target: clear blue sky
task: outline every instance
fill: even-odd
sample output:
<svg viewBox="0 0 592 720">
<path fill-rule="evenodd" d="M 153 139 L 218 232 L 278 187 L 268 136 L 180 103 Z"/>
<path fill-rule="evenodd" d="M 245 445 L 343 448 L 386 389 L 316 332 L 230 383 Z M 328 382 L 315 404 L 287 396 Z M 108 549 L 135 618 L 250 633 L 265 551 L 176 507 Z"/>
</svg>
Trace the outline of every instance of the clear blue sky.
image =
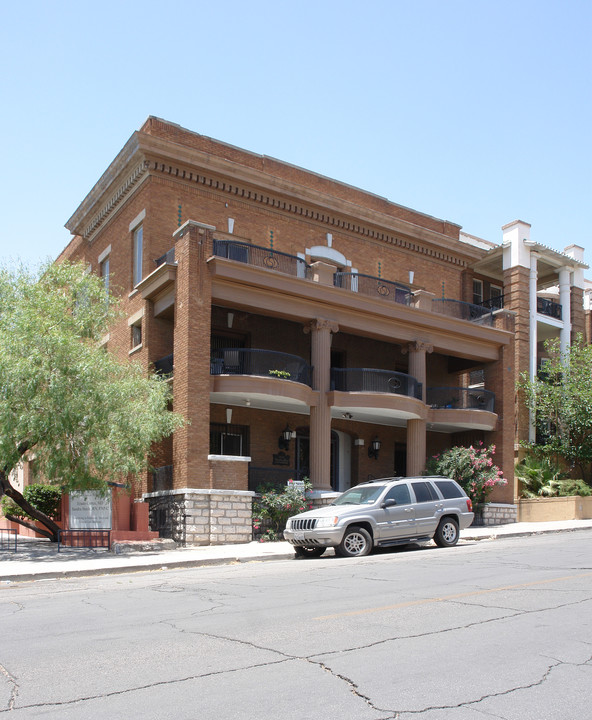
<svg viewBox="0 0 592 720">
<path fill-rule="evenodd" d="M 501 225 L 519 218 L 532 224 L 531 238 L 559 250 L 573 242 L 587 247 L 586 260 L 592 265 L 592 231 L 589 218 L 592 193 L 592 3 L 587 0 L 364 0 L 301 0 L 289 3 L 278 0 L 175 1 L 30 2 L 4 3 L 0 19 L 0 82 L 2 147 L 0 261 L 19 257 L 29 263 L 56 256 L 70 239 L 63 225 L 135 129 L 151 114 L 229 143 L 290 162 L 389 198 L 393 201 L 462 225 L 466 232 L 501 243 Z"/>
</svg>

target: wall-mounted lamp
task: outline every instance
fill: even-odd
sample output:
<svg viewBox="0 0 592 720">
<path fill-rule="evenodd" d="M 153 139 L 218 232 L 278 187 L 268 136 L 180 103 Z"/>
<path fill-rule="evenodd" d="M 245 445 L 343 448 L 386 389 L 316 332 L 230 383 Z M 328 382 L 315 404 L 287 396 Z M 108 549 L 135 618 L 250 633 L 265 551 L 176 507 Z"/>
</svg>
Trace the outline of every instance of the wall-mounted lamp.
<svg viewBox="0 0 592 720">
<path fill-rule="evenodd" d="M 368 458 L 378 459 L 379 452 L 381 447 L 381 443 L 377 436 L 370 444 L 368 448 Z"/>
<path fill-rule="evenodd" d="M 286 427 L 282 432 L 278 439 L 278 447 L 280 450 L 287 451 L 289 450 L 289 443 L 292 436 L 292 431 L 287 424 Z"/>
</svg>

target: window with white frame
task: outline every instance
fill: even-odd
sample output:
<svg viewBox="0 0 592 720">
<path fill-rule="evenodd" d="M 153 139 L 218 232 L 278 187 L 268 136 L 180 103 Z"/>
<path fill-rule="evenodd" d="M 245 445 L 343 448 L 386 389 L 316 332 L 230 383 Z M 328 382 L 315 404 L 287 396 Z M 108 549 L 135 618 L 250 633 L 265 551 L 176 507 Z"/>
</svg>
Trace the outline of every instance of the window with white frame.
<svg viewBox="0 0 592 720">
<path fill-rule="evenodd" d="M 133 231 L 133 286 L 135 287 L 142 279 L 143 246 L 143 225 L 139 224 Z"/>
<path fill-rule="evenodd" d="M 478 279 L 473 279 L 473 298 L 472 302 L 477 305 L 483 303 L 483 281 Z"/>
</svg>

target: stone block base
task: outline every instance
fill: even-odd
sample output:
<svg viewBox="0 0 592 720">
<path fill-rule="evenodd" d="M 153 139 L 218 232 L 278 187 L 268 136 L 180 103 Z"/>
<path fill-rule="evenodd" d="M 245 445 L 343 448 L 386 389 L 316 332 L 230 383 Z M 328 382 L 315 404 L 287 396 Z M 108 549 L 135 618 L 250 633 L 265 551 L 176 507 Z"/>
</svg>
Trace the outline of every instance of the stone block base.
<svg viewBox="0 0 592 720">
<path fill-rule="evenodd" d="M 487 503 L 483 509 L 483 525 L 486 526 L 499 525 L 517 522 L 518 510 L 516 505 L 497 503 Z"/>
<path fill-rule="evenodd" d="M 185 489 L 163 491 L 145 494 L 144 499 L 150 504 L 150 528 L 159 532 L 160 537 L 169 538 L 183 545 L 215 545 L 233 543 L 246 543 L 252 541 L 252 500 L 254 493 L 249 491 L 183 488 Z"/>
</svg>

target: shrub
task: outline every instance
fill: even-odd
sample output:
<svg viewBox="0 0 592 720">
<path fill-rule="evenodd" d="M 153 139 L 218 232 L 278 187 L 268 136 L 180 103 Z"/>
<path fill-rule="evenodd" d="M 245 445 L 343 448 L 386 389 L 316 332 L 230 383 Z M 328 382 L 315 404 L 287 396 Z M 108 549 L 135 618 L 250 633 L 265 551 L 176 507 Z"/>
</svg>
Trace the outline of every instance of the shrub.
<svg viewBox="0 0 592 720">
<path fill-rule="evenodd" d="M 25 487 L 23 491 L 24 498 L 34 507 L 49 517 L 53 519 L 58 515 L 60 508 L 62 490 L 59 486 L 36 483 Z M 21 518 L 34 519 L 9 498 L 4 496 L 1 501 L 2 512 L 5 516 L 10 515 Z"/>
<path fill-rule="evenodd" d="M 543 457 L 543 458 L 530 454 L 517 464 L 515 468 L 515 472 L 520 481 L 521 487 L 520 493 L 521 497 L 532 498 L 543 496 L 552 496 L 558 494 L 556 492 L 558 485 L 565 475 L 549 458 Z"/>
<path fill-rule="evenodd" d="M 282 533 L 289 517 L 312 508 L 305 496 L 305 492 L 312 490 L 311 482 L 305 481 L 304 490 L 289 484 L 283 490 L 270 489 L 263 492 L 254 500 L 253 509 L 253 528 L 255 535 L 258 535 L 261 541 L 274 541 L 282 539 Z"/>
<path fill-rule="evenodd" d="M 502 486 L 507 484 L 500 469 L 493 462 L 492 457 L 495 453 L 495 446 L 485 447 L 481 442 L 479 448 L 457 446 L 431 458 L 427 464 L 428 473 L 443 475 L 457 481 L 465 491 L 475 506 L 482 505 L 486 502 L 487 498 L 495 486 Z"/>
</svg>

